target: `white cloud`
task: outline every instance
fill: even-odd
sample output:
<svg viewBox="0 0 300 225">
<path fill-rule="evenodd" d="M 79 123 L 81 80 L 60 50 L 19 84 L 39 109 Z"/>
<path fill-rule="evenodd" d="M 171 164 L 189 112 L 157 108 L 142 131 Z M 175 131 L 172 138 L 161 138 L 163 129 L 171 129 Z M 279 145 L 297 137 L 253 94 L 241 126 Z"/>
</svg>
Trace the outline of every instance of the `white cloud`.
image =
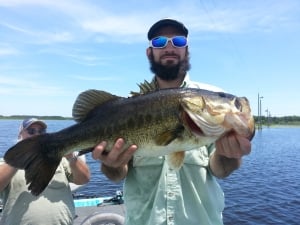
<svg viewBox="0 0 300 225">
<path fill-rule="evenodd" d="M 11 47 L 0 46 L 0 57 L 3 56 L 18 55 L 20 54 L 19 50 L 16 49 Z"/>
<path fill-rule="evenodd" d="M 49 10 L 53 11 L 55 18 L 49 18 L 52 14 L 45 13 L 45 26 L 39 27 L 34 27 L 34 24 L 30 27 L 20 21 L 22 25 L 18 24 L 16 19 L 11 22 L 2 23 L 8 28 L 17 31 L 29 36 L 27 41 L 33 38 L 32 43 L 44 44 L 61 42 L 82 41 L 89 39 L 93 34 L 97 34 L 96 40 L 101 41 L 110 41 L 113 37 L 114 41 L 127 42 L 130 40 L 116 37 L 138 36 L 140 40 L 144 40 L 148 27 L 157 19 L 165 17 L 172 17 L 177 18 L 188 24 L 189 28 L 197 32 L 207 31 L 212 32 L 248 32 L 252 30 L 265 30 L 269 31 L 276 28 L 289 21 L 289 13 L 297 3 L 291 0 L 287 1 L 283 4 L 270 0 L 265 2 L 257 1 L 238 1 L 233 4 L 221 1 L 214 2 L 196 1 L 191 0 L 183 2 L 174 0 L 171 12 L 169 3 L 160 3 L 158 9 L 150 7 L 157 7 L 157 3 L 150 4 L 146 1 L 145 3 L 141 3 L 139 8 L 131 7 L 135 1 L 129 1 L 121 6 L 125 8 L 120 12 L 120 8 L 116 8 L 104 1 L 100 1 L 96 3 L 89 1 L 78 1 L 64 0 L 60 1 L 36 0 L 18 0 L 0 1 L 0 5 L 12 6 L 16 7 L 25 5 L 28 6 L 39 7 L 46 12 Z M 26 7 L 22 13 L 32 20 L 40 21 L 31 14 L 30 11 L 26 12 Z M 54 21 L 61 21 L 62 27 L 57 24 L 50 24 Z"/>
<path fill-rule="evenodd" d="M 96 77 L 86 76 L 82 76 L 76 75 L 78 76 L 73 76 L 71 77 L 78 80 L 91 81 L 120 81 L 120 77 L 106 76 L 107 77 L 100 76 Z"/>
<path fill-rule="evenodd" d="M 46 85 L 41 82 L 31 79 L 22 78 L 24 79 L 10 77 L 8 76 L 0 76 L 0 93 L 3 94 L 14 96 L 46 96 L 52 96 L 69 95 L 69 93 L 64 89 L 65 88 L 48 85 Z"/>
</svg>

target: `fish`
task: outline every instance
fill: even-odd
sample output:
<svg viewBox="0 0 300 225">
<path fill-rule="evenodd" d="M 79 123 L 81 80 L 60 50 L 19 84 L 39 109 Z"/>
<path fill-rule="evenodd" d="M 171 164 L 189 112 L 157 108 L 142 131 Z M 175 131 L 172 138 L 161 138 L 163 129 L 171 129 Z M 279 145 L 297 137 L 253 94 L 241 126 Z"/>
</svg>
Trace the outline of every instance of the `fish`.
<svg viewBox="0 0 300 225">
<path fill-rule="evenodd" d="M 136 156 L 148 157 L 165 156 L 171 168 L 180 169 L 184 159 L 184 152 L 202 146 L 212 144 L 221 137 L 231 132 L 235 132 L 251 140 L 254 135 L 255 128 L 254 119 L 251 113 L 250 103 L 246 97 L 240 97 L 224 92 L 214 92 L 207 90 L 195 88 L 175 88 L 155 90 L 145 88 L 143 92 L 129 97 L 121 97 L 102 90 L 90 89 L 79 94 L 73 106 L 72 115 L 76 123 L 70 126 L 55 132 L 43 134 L 25 139 L 17 143 L 6 151 L 4 158 L 7 163 L 14 167 L 25 170 L 25 178 L 28 185 L 28 189 L 32 194 L 37 196 L 45 189 L 52 178 L 63 156 L 79 149 L 83 149 L 84 153 L 92 151 L 95 146 L 103 140 L 107 141 L 107 152 L 111 149 L 116 140 L 121 137 L 125 140 L 124 149 L 133 144 L 137 145 L 139 149 L 135 152 Z"/>
</svg>

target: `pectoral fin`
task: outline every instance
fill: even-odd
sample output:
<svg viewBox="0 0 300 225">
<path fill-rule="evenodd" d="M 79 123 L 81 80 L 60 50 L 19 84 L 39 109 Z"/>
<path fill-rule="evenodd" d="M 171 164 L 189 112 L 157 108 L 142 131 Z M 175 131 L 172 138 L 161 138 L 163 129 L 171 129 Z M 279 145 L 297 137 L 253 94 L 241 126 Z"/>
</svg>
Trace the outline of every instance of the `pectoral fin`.
<svg viewBox="0 0 300 225">
<path fill-rule="evenodd" d="M 181 152 L 175 152 L 170 154 L 166 156 L 167 161 L 170 168 L 178 170 L 179 169 L 180 169 L 183 163 L 185 155 L 185 152 L 183 151 L 179 151 Z"/>
<path fill-rule="evenodd" d="M 160 146 L 165 146 L 167 145 L 177 138 L 181 136 L 182 136 L 183 130 L 184 132 L 184 127 L 182 125 L 178 125 L 173 129 L 167 130 L 164 132 L 160 134 L 155 137 L 155 143 Z"/>
</svg>

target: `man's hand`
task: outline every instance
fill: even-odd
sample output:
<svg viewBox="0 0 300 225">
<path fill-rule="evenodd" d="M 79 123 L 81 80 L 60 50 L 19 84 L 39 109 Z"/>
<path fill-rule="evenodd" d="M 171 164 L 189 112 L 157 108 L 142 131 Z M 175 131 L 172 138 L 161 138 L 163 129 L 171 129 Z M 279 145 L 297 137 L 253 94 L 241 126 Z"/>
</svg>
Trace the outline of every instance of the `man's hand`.
<svg viewBox="0 0 300 225">
<path fill-rule="evenodd" d="M 110 151 L 107 152 L 106 149 L 107 143 L 104 141 L 97 145 L 94 149 L 92 153 L 92 157 L 96 160 L 100 160 L 102 162 L 101 167 L 102 172 L 110 179 L 114 181 L 118 181 L 122 179 L 127 175 L 128 167 L 127 165 L 130 160 L 133 156 L 137 149 L 137 145 L 132 145 L 127 148 L 128 149 L 124 148 L 125 143 L 123 139 L 119 138 L 115 143 Z"/>
<path fill-rule="evenodd" d="M 223 178 L 229 176 L 232 172 L 240 167 L 243 155 L 248 155 L 251 151 L 251 144 L 250 140 L 237 134 L 231 133 L 215 141 L 216 148 L 215 152 L 211 155 L 209 164 L 212 172 L 215 176 L 219 178 Z"/>
<path fill-rule="evenodd" d="M 216 154 L 217 154 L 230 158 L 240 159 L 242 156 L 247 155 L 251 152 L 251 142 L 246 138 L 236 134 L 232 133 L 228 135 L 223 137 L 216 141 Z"/>
</svg>

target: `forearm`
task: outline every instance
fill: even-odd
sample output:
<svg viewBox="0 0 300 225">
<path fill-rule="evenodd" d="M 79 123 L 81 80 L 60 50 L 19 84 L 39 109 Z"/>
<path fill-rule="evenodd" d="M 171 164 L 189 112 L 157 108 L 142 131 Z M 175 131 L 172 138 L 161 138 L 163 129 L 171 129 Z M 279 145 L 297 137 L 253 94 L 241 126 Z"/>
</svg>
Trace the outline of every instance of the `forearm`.
<svg viewBox="0 0 300 225">
<path fill-rule="evenodd" d="M 76 158 L 77 159 L 73 159 L 69 160 L 69 164 L 71 169 L 72 177 L 72 182 L 78 185 L 84 184 L 90 181 L 90 171 L 88 167 L 85 162 L 80 159 Z"/>
<path fill-rule="evenodd" d="M 1 173 L 0 180 L 0 191 L 3 191 L 5 187 L 9 184 L 12 178 L 15 174 L 17 171 L 17 169 L 5 163 L 4 163 L 0 165 L 0 175 Z"/>
<path fill-rule="evenodd" d="M 122 181 L 120 180 L 124 179 L 127 174 L 128 170 L 128 165 L 122 166 L 117 168 L 113 168 L 108 166 L 103 163 L 101 165 L 101 170 L 107 177 L 109 179 L 115 182 Z"/>
<path fill-rule="evenodd" d="M 228 158 L 224 156 L 217 154 L 214 152 L 209 159 L 209 165 L 210 169 L 214 176 L 215 176 L 218 178 L 224 178 L 228 176 L 235 170 L 239 168 L 241 164 L 241 158 Z"/>
</svg>

